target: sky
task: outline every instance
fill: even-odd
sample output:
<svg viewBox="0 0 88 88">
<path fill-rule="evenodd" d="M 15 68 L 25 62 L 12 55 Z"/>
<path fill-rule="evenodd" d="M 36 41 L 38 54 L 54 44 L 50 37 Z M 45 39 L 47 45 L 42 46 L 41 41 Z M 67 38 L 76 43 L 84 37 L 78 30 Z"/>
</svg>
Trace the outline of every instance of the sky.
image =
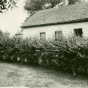
<svg viewBox="0 0 88 88">
<path fill-rule="evenodd" d="M 21 30 L 20 27 L 24 21 L 27 17 L 28 15 L 26 11 L 24 9 L 24 4 L 25 0 L 19 0 L 17 3 L 18 8 L 16 8 L 16 7 L 11 10 L 10 8 L 8 12 L 7 10 L 6 13 L 0 13 L 0 29 L 4 32 L 8 32 L 12 35 L 13 35 L 19 31 Z"/>
</svg>

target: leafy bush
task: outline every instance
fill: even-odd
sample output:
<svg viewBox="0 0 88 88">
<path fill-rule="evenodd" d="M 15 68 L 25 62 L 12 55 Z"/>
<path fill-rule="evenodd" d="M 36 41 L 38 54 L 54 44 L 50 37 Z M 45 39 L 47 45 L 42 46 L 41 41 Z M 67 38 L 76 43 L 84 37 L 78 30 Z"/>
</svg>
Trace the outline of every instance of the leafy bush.
<svg viewBox="0 0 88 88">
<path fill-rule="evenodd" d="M 45 67 L 57 69 L 67 72 L 73 73 L 75 75 L 80 73 L 81 74 L 88 74 L 88 39 L 84 37 L 78 38 L 80 37 L 71 37 L 67 39 L 63 38 L 65 37 L 61 37 L 57 40 L 59 41 L 52 40 L 42 41 L 38 40 L 40 39 L 34 38 L 35 39 L 31 38 L 27 38 L 25 39 L 13 37 L 11 38 L 8 36 L 4 36 L 0 37 L 0 60 L 2 60 L 10 62 L 25 63 L 29 64 L 40 65 Z"/>
</svg>

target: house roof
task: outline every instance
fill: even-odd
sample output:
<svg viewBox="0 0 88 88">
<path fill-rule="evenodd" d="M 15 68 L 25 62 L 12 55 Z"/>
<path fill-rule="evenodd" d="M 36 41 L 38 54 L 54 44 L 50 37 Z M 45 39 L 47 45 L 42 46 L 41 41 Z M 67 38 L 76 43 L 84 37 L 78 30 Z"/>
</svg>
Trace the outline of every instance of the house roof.
<svg viewBox="0 0 88 88">
<path fill-rule="evenodd" d="M 41 26 L 45 25 L 54 24 L 58 24 L 72 22 L 87 21 L 88 19 L 88 3 L 82 3 L 80 4 L 70 5 L 66 6 L 62 6 L 58 8 L 54 8 L 45 10 L 42 10 L 37 12 L 32 16 L 21 26 L 22 28 L 29 27 Z"/>
</svg>

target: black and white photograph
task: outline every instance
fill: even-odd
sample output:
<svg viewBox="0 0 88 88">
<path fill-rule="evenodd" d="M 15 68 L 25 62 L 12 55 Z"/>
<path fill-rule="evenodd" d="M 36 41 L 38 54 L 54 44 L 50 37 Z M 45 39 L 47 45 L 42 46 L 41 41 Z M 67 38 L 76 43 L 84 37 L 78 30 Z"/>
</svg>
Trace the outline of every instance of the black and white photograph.
<svg viewBox="0 0 88 88">
<path fill-rule="evenodd" d="M 88 0 L 0 0 L 0 88 L 88 88 Z"/>
</svg>

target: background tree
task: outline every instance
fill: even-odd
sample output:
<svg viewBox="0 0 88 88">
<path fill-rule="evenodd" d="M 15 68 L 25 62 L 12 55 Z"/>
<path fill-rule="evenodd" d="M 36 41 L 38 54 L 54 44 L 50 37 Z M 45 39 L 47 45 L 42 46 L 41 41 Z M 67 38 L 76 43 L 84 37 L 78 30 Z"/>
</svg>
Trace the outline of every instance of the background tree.
<svg viewBox="0 0 88 88">
<path fill-rule="evenodd" d="M 33 13 L 34 12 L 39 10 L 52 8 L 54 7 L 63 1 L 64 0 L 26 0 L 26 2 L 24 8 L 26 10 L 29 12 Z M 79 0 L 69 0 L 69 4 L 76 4 L 74 3 L 81 1 Z M 47 7 L 48 7 L 49 8 L 47 8 Z"/>
<path fill-rule="evenodd" d="M 64 0 L 46 0 L 44 1 L 50 4 L 51 4 L 51 8 L 55 7 L 54 6 L 58 4 L 62 1 Z"/>
<path fill-rule="evenodd" d="M 81 3 L 80 2 L 82 1 L 80 0 L 69 0 L 69 4 Z"/>
<path fill-rule="evenodd" d="M 29 12 L 31 12 L 31 13 L 35 11 L 42 10 L 42 5 L 44 5 L 44 4 L 43 0 L 26 0 L 26 2 L 24 8 L 26 10 Z"/>
<path fill-rule="evenodd" d="M 24 8 L 26 10 L 29 12 L 32 12 L 44 9 L 48 8 L 47 7 L 46 5 L 45 7 L 46 3 L 49 7 L 49 8 L 53 8 L 56 4 L 58 4 L 63 0 L 26 0 L 26 2 Z"/>
<path fill-rule="evenodd" d="M 11 9 L 15 6 L 16 7 L 17 0 L 0 0 L 0 13 L 4 12 L 2 11 L 4 10 L 8 10 L 8 8 L 12 8 Z"/>
<path fill-rule="evenodd" d="M 0 28 L 0 37 L 4 35 L 4 34 Z"/>
</svg>

